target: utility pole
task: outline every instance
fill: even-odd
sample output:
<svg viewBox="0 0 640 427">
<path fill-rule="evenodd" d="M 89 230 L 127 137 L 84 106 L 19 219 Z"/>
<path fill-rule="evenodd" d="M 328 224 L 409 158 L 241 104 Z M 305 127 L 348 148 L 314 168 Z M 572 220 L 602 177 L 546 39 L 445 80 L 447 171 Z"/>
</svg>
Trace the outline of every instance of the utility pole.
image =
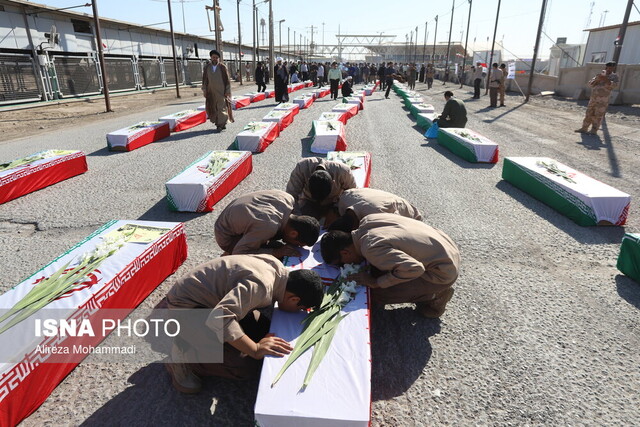
<svg viewBox="0 0 640 427">
<path fill-rule="evenodd" d="M 221 9 L 218 2 L 220 0 L 214 0 L 214 7 L 213 5 L 214 12 L 215 34 L 215 43 L 216 49 L 220 54 L 220 61 L 223 61 L 222 44 L 221 37 L 222 39 L 221 30 L 222 25 L 221 22 L 220 15 L 219 13 Z"/>
<path fill-rule="evenodd" d="M 281 56 L 282 54 L 282 46 L 281 31 L 281 27 L 282 23 L 286 21 L 287 20 L 283 19 L 278 21 L 279 25 L 279 52 Z"/>
<path fill-rule="evenodd" d="M 435 25 L 434 42 L 432 58 L 432 62 L 435 69 L 435 56 L 437 37 L 438 17 L 438 15 L 436 15 L 435 20 Z"/>
<path fill-rule="evenodd" d="M 243 77 L 242 62 L 241 39 L 241 34 L 240 13 L 239 9 L 240 1 L 242 0 L 237 0 L 237 9 L 238 31 L 238 67 L 239 81 L 240 85 L 243 85 Z"/>
<path fill-rule="evenodd" d="M 289 61 L 291 53 L 290 52 L 290 27 L 287 27 L 287 60 Z"/>
<path fill-rule="evenodd" d="M 325 43 L 325 37 L 324 39 L 325 33 L 325 24 L 323 21 L 322 26 L 322 43 L 323 47 Z"/>
<path fill-rule="evenodd" d="M 313 40 L 314 32 L 315 32 L 314 28 L 318 28 L 311 25 L 310 30 L 311 28 L 311 39 L 309 47 L 309 54 L 313 54 L 312 50 L 313 46 Z"/>
<path fill-rule="evenodd" d="M 414 61 L 412 61 L 417 63 L 417 54 L 418 36 L 418 26 L 416 26 L 415 30 L 416 38 L 415 36 L 414 51 Z"/>
<path fill-rule="evenodd" d="M 621 52 L 624 40 L 629 19 L 631 11 L 632 5 L 633 7 L 634 1 L 632 0 L 628 0 L 627 8 L 626 9 L 622 24 L 620 29 L 619 34 L 614 43 L 615 45 L 613 57 L 612 61 L 618 62 Z"/>
<path fill-rule="evenodd" d="M 94 20 L 94 24 L 96 29 L 96 35 L 99 61 L 102 72 L 103 92 L 104 95 L 106 112 L 114 112 L 111 108 L 110 101 L 107 78 L 104 58 L 103 49 L 97 4 L 97 0 L 93 0 L 92 4 Z M 173 30 L 171 31 L 172 39 L 172 44 L 174 51 L 174 65 L 175 63 L 175 41 L 173 38 Z M 169 4 L 169 12 L 170 10 L 170 2 Z M 180 97 L 178 91 L 178 98 Z M 171 13 L 168 14 L 171 16 Z"/>
<path fill-rule="evenodd" d="M 411 56 L 413 45 L 413 29 L 410 33 L 409 53 L 408 61 L 407 62 L 411 63 Z"/>
<path fill-rule="evenodd" d="M 471 14 L 472 4 L 472 0 L 468 0 L 469 4 L 469 11 L 467 27 L 466 35 L 465 40 L 465 44 L 463 60 L 462 69 L 462 75 L 464 75 L 467 55 L 468 39 Z M 463 81 L 461 78 L 461 83 L 460 88 L 464 87 L 463 86 Z"/>
<path fill-rule="evenodd" d="M 257 40 L 258 36 L 257 32 L 256 13 L 256 7 L 255 0 L 253 0 L 252 18 L 253 34 L 253 68 L 255 72 L 257 65 L 258 50 L 257 47 Z"/>
<path fill-rule="evenodd" d="M 296 51 L 296 32 L 294 29 L 293 46 L 293 55 L 295 59 Z"/>
<path fill-rule="evenodd" d="M 547 0 L 542 0 L 542 4 L 539 23 L 534 50 L 529 79 L 528 84 L 527 94 L 525 98 L 525 102 L 526 104 L 529 100 L 532 87 L 535 70 L 535 64 L 537 57 L 538 50 L 541 36 L 542 29 L 544 22 L 544 18 L 546 10 Z"/>
<path fill-rule="evenodd" d="M 422 63 L 424 64 L 426 60 L 426 50 L 427 38 L 427 34 L 428 22 L 425 22 L 425 32 L 423 50 L 423 54 Z"/>
<path fill-rule="evenodd" d="M 494 32 L 492 43 L 491 53 L 489 62 L 487 65 L 488 69 L 487 78 L 487 84 L 486 88 L 485 95 L 489 92 L 489 85 L 491 77 L 492 66 L 494 53 L 495 42 L 496 36 L 500 10 L 501 0 L 498 0 L 498 4 L 495 23 Z M 546 0 L 543 0 L 544 4 L 546 4 Z M 537 47 L 536 50 L 537 52 Z"/>
<path fill-rule="evenodd" d="M 448 69 L 449 63 L 450 47 L 451 43 L 452 29 L 453 20 L 455 5 L 455 0 L 453 0 L 452 3 L 450 26 L 448 42 L 446 55 L 445 62 L 445 76 L 446 74 L 446 70 Z"/>
<path fill-rule="evenodd" d="M 273 13 L 272 6 L 273 0 L 270 0 L 269 3 L 269 57 L 270 69 L 272 73 L 275 68 L 274 47 L 274 32 Z M 274 76 L 274 82 L 275 80 L 275 74 Z"/>
</svg>

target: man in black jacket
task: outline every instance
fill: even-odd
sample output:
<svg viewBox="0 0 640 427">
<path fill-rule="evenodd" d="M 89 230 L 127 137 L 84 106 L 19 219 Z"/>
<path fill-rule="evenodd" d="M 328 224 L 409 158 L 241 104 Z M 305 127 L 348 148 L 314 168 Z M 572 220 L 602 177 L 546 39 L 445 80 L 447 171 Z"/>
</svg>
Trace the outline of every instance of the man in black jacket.
<svg viewBox="0 0 640 427">
<path fill-rule="evenodd" d="M 465 128 L 467 121 L 467 112 L 463 101 L 453 97 L 453 93 L 450 91 L 446 91 L 444 95 L 446 102 L 444 109 L 442 113 L 437 120 L 438 126 L 441 128 Z"/>
</svg>

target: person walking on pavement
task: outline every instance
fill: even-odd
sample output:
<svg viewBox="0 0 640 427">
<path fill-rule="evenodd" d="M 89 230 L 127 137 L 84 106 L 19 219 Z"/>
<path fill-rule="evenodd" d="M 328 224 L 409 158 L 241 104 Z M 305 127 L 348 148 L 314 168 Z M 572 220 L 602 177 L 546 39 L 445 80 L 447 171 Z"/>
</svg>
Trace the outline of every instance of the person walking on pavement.
<svg viewBox="0 0 640 427">
<path fill-rule="evenodd" d="M 427 68 L 425 72 L 425 79 L 428 86 L 428 89 L 431 89 L 433 84 L 435 71 L 432 64 L 428 64 Z"/>
<path fill-rule="evenodd" d="M 281 57 L 276 58 L 276 64 L 274 68 L 274 79 L 275 95 L 275 99 L 277 103 L 288 102 L 289 98 L 287 88 L 289 77 L 287 70 L 286 65 L 284 65 Z"/>
<path fill-rule="evenodd" d="M 227 107 L 227 98 L 231 98 L 231 91 L 229 74 L 226 66 L 220 60 L 220 53 L 215 50 L 210 50 L 210 61 L 204 66 L 201 89 L 206 100 L 205 105 L 207 115 L 210 121 L 216 125 L 216 130 L 219 132 L 225 129 L 228 120 Z"/>
<path fill-rule="evenodd" d="M 317 83 L 319 88 L 322 88 L 324 85 L 325 70 L 323 64 L 319 63 L 317 67 Z"/>
<path fill-rule="evenodd" d="M 387 67 L 385 70 L 385 83 L 386 87 L 385 98 L 389 100 L 389 94 L 391 89 L 393 85 L 393 80 L 397 73 L 394 67 L 393 68 L 393 64 L 390 60 L 390 62 L 388 62 Z"/>
<path fill-rule="evenodd" d="M 258 87 L 258 92 L 264 92 L 266 89 L 266 85 L 264 80 L 265 76 L 264 67 L 264 65 L 261 61 L 257 63 L 255 73 L 255 82 Z"/>
<path fill-rule="evenodd" d="M 615 73 L 616 63 L 612 61 L 607 63 L 604 70 L 589 81 L 588 84 L 592 90 L 590 99 L 582 126 L 574 132 L 596 134 L 606 113 L 608 107 L 611 92 L 617 88 L 619 83 L 619 76 Z M 592 129 L 587 132 L 590 125 Z"/>
</svg>

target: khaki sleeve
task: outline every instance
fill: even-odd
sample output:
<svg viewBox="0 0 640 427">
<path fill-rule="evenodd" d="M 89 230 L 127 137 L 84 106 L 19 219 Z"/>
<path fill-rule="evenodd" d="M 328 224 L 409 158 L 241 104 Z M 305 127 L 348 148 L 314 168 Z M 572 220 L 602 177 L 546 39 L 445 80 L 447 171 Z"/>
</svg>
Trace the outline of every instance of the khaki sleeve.
<svg viewBox="0 0 640 427">
<path fill-rule="evenodd" d="M 303 192 L 306 182 L 305 176 L 302 172 L 300 168 L 300 164 L 298 164 L 292 172 L 289 180 L 286 187 L 286 192 L 292 195 L 297 203 Z"/>
<path fill-rule="evenodd" d="M 280 224 L 270 223 L 258 220 L 250 229 L 247 233 L 245 233 L 235 246 L 233 250 L 233 255 L 244 254 L 254 254 L 258 253 L 263 254 L 273 254 L 273 249 L 261 248 L 261 246 L 273 238 L 278 232 Z"/>
<path fill-rule="evenodd" d="M 234 341 L 242 337 L 245 333 L 239 323 L 251 310 L 258 308 L 267 306 L 271 301 L 270 297 L 267 293 L 267 289 L 253 277 L 247 277 L 237 283 L 235 287 L 222 298 L 208 318 L 206 324 L 217 336 L 220 342 L 229 342 Z"/>
<path fill-rule="evenodd" d="M 355 179 L 348 166 L 345 165 L 345 167 L 340 175 L 338 185 L 344 190 L 355 188 L 357 187 Z"/>
<path fill-rule="evenodd" d="M 388 243 L 382 241 L 374 245 L 366 248 L 362 248 L 362 254 L 367 260 L 371 264 L 382 271 L 388 272 L 376 280 L 379 287 L 386 288 L 415 279 L 423 275 L 425 271 L 424 265 L 413 257 L 397 249 L 392 248 Z"/>
</svg>

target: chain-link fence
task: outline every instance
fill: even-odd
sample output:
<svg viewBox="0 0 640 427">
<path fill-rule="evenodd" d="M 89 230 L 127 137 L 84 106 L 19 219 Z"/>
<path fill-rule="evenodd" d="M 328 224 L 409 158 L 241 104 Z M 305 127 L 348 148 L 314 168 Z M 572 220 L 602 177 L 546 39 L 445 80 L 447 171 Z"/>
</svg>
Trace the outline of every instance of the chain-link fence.
<svg viewBox="0 0 640 427">
<path fill-rule="evenodd" d="M 146 89 L 160 87 L 163 85 L 163 79 L 160 60 L 158 59 L 138 59 L 137 63 L 140 82 L 140 86 Z"/>
<path fill-rule="evenodd" d="M 202 82 L 203 69 L 205 62 L 198 59 L 187 59 L 185 63 L 185 84 L 198 84 Z"/>
<path fill-rule="evenodd" d="M 101 91 L 101 86 L 96 62 L 93 57 L 87 56 L 58 56 L 54 55 L 52 61 L 55 71 L 55 79 L 57 83 L 57 91 L 63 96 L 78 96 L 92 94 L 99 94 Z"/>
<path fill-rule="evenodd" d="M 137 86 L 134 70 L 135 65 L 131 58 L 105 58 L 105 62 L 107 81 L 108 87 L 110 91 L 129 90 L 135 90 Z"/>
<path fill-rule="evenodd" d="M 175 85 L 176 83 L 176 79 L 175 72 L 174 63 L 173 59 L 163 59 L 164 71 L 165 77 L 165 81 L 168 86 Z M 182 61 L 178 59 L 177 63 L 178 75 L 178 80 L 179 84 L 183 84 L 184 82 L 182 74 Z"/>
<path fill-rule="evenodd" d="M 32 58 L 28 55 L 0 55 L 0 104 L 4 104 L 20 102 L 35 101 L 40 100 L 41 97 L 37 82 L 37 77 L 34 71 L 34 66 Z"/>
</svg>

